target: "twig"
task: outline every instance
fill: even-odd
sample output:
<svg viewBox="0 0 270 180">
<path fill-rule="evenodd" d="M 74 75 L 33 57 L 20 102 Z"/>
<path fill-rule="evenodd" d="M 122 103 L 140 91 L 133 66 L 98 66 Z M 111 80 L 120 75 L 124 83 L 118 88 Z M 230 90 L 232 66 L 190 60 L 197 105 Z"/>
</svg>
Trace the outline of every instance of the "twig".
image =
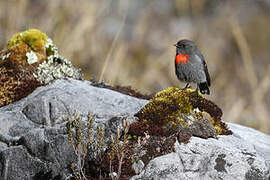
<svg viewBox="0 0 270 180">
<path fill-rule="evenodd" d="M 252 57 L 248 43 L 242 31 L 240 26 L 237 21 L 236 17 L 234 17 L 232 16 L 229 21 L 229 24 L 231 28 L 233 35 L 238 46 L 242 57 L 248 78 L 248 79 L 250 86 L 252 89 L 253 90 L 255 89 L 258 83 L 258 80 L 255 73 L 253 63 Z"/>
<path fill-rule="evenodd" d="M 127 11 L 125 12 L 122 20 L 121 25 L 118 31 L 113 40 L 112 44 L 108 53 L 105 60 L 102 70 L 99 80 L 100 84 L 101 83 L 104 77 L 104 74 L 107 68 L 109 61 L 109 60 L 111 57 L 112 52 L 115 47 L 121 33 L 126 21 L 127 13 L 129 11 L 125 10 Z M 127 2 L 128 4 L 128 1 Z M 127 6 L 128 8 L 128 5 Z"/>
</svg>

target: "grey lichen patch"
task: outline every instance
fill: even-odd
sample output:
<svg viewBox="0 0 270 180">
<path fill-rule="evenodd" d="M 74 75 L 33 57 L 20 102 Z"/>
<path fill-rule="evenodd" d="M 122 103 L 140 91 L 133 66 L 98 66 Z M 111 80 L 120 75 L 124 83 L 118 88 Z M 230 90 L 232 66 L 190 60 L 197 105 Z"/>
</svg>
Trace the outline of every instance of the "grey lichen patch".
<svg viewBox="0 0 270 180">
<path fill-rule="evenodd" d="M 49 37 L 46 44 L 45 45 L 47 57 L 47 60 L 46 60 L 37 67 L 37 70 L 35 74 L 34 72 L 34 78 L 35 76 L 36 80 L 43 84 L 47 84 L 57 79 L 64 79 L 68 77 L 70 78 L 79 79 L 83 79 L 83 77 L 80 69 L 77 69 L 73 67 L 72 63 L 65 58 L 58 54 L 58 49 L 57 47 Z"/>
<path fill-rule="evenodd" d="M 10 51 L 9 53 L 7 53 L 4 55 L 3 55 L 1 59 L 3 60 L 7 59 L 10 55 Z"/>
<path fill-rule="evenodd" d="M 47 41 L 47 43 L 45 44 L 46 52 L 46 53 L 49 57 L 50 55 L 54 55 L 58 54 L 58 50 L 57 46 L 53 43 L 52 39 L 48 38 Z"/>
<path fill-rule="evenodd" d="M 31 51 L 29 52 L 27 52 L 26 55 L 28 64 L 30 64 L 30 65 L 35 63 L 38 62 L 38 58 L 36 54 L 34 53 L 36 52 Z"/>
<path fill-rule="evenodd" d="M 70 61 L 69 61 L 63 57 L 57 54 L 55 55 L 53 55 L 49 56 L 47 61 L 45 61 L 38 66 L 37 71 L 34 75 L 35 78 L 40 82 L 46 84 L 51 82 L 57 79 L 63 79 L 68 77 L 76 79 L 82 79 L 82 74 L 80 70 L 73 67 Z"/>
<path fill-rule="evenodd" d="M 266 180 L 265 174 L 259 169 L 257 168 L 251 167 L 251 168 L 245 175 L 245 179 L 256 180 Z M 270 177 L 268 177 L 269 178 L 270 180 Z"/>
</svg>

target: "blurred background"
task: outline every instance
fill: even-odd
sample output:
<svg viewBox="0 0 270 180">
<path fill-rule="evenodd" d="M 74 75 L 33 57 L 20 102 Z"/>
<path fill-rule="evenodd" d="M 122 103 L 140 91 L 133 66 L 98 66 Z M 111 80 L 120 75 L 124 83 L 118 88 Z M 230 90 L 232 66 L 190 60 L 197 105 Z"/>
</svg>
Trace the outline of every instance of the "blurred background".
<svg viewBox="0 0 270 180">
<path fill-rule="evenodd" d="M 71 61 L 76 67 L 80 67 L 83 71 L 86 79 L 94 78 L 113 85 L 131 86 L 142 93 L 151 94 L 171 86 L 184 87 L 185 84 L 178 81 L 175 75 L 174 64 L 175 48 L 173 44 L 184 38 L 194 40 L 205 57 L 212 80 L 211 95 L 206 97 L 212 100 L 222 108 L 224 113 L 223 120 L 248 126 L 270 134 L 270 48 L 270 0 L 170 0 L 166 1 L 162 0 L 65 0 L 0 0 L 0 48 L 2 49 L 13 34 L 31 28 L 36 28 L 46 33 L 55 43 L 59 48 L 60 53 Z"/>
</svg>

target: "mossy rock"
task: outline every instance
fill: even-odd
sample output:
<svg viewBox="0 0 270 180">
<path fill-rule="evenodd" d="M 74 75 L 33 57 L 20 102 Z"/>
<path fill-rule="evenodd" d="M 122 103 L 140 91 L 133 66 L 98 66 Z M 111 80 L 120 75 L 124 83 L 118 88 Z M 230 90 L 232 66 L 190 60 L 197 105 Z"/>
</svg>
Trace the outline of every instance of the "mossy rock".
<svg viewBox="0 0 270 180">
<path fill-rule="evenodd" d="M 163 126 L 169 122 L 182 121 L 179 115 L 184 114 L 191 112 L 192 108 L 192 106 L 187 95 L 191 92 L 191 90 L 181 91 L 180 89 L 173 87 L 171 87 L 167 89 L 157 93 L 150 101 L 149 103 L 145 105 L 145 107 L 138 112 L 136 116 L 137 116 L 141 119 L 147 120 L 152 122 L 154 124 L 159 124 Z"/>
<path fill-rule="evenodd" d="M 170 87 L 167 89 L 157 93 L 135 116 L 139 117 L 139 122 L 134 123 L 131 125 L 130 132 L 131 134 L 140 135 L 144 134 L 140 131 L 146 131 L 153 135 L 163 135 L 167 136 L 180 131 L 187 130 L 192 132 L 190 134 L 206 138 L 209 134 L 209 137 L 215 137 L 215 134 L 231 134 L 231 131 L 228 130 L 226 125 L 221 120 L 222 114 L 222 110 L 214 103 L 209 100 L 205 99 L 202 95 L 194 90 L 190 89 L 182 90 L 178 88 L 174 87 Z M 196 132 L 193 130 L 199 130 L 197 129 L 201 129 L 207 133 Z M 215 130 L 215 133 L 213 133 L 212 126 Z"/>
<path fill-rule="evenodd" d="M 0 107 L 21 99 L 31 93 L 39 86 L 50 83 L 57 79 L 63 79 L 69 77 L 69 78 L 82 79 L 82 75 L 79 69 L 74 68 L 68 60 L 58 54 L 58 48 L 53 43 L 51 39 L 47 37 L 47 35 L 36 29 L 32 29 L 15 34 L 8 42 L 5 48 L 0 51 Z"/>
</svg>

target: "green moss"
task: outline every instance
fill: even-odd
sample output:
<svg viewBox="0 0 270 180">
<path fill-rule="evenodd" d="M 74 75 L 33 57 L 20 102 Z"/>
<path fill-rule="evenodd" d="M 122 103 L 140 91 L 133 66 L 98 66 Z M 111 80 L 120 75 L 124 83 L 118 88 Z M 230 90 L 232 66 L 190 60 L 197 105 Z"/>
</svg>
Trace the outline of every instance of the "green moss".
<svg viewBox="0 0 270 180">
<path fill-rule="evenodd" d="M 184 127 L 188 127 L 188 123 L 185 121 L 186 120 L 180 117 L 176 117 L 176 122 L 178 122 L 177 124 L 173 124 L 177 126 L 178 123 L 179 123 Z"/>
<path fill-rule="evenodd" d="M 62 79 L 68 77 L 78 79 L 82 79 L 82 75 L 80 70 L 73 67 L 70 61 L 59 55 L 57 47 L 53 43 L 53 41 L 49 38 L 42 32 L 35 29 L 31 29 L 26 31 L 15 34 L 8 42 L 8 43 L 4 49 L 0 51 L 0 107 L 9 104 L 22 98 L 26 96 L 35 90 L 39 86 L 46 84 L 55 80 L 56 79 Z"/>
<path fill-rule="evenodd" d="M 29 30 L 19 33 L 15 34 L 8 42 L 8 47 L 16 46 L 17 45 L 23 42 L 27 44 L 33 51 L 46 53 L 46 49 L 45 46 L 47 42 L 47 35 L 40 31 L 36 29 L 29 29 Z"/>
<path fill-rule="evenodd" d="M 175 87 L 171 87 L 167 89 L 157 93 L 136 115 L 144 125 L 144 127 L 149 127 L 148 130 L 150 132 L 159 132 L 154 134 L 159 134 L 162 130 L 156 126 L 169 128 L 172 127 L 176 130 L 181 126 L 181 129 L 191 127 L 194 123 L 198 124 L 204 122 L 199 119 L 205 118 L 209 120 L 215 129 L 218 134 L 231 134 L 231 131 L 228 130 L 225 124 L 221 121 L 222 111 L 217 105 L 210 101 L 206 99 L 199 93 L 194 90 L 190 89 L 182 90 Z M 207 126 L 206 124 L 202 124 L 203 128 Z M 208 114 L 208 118 L 205 117 L 204 114 Z M 133 131 L 136 132 L 135 125 Z M 136 126 L 140 127 L 139 125 Z M 148 124 L 148 126 L 145 125 Z"/>
<path fill-rule="evenodd" d="M 27 31 L 14 35 L 9 41 L 7 45 L 4 49 L 0 51 L 0 67 L 1 65 L 0 72 L 0 107 L 9 104 L 22 98 L 26 96 L 35 90 L 41 84 L 34 78 L 33 74 L 36 70 L 36 68 L 40 63 L 46 59 L 45 48 L 45 44 L 47 40 L 47 36 L 43 33 L 37 30 L 32 29 Z"/>
<path fill-rule="evenodd" d="M 144 108 L 137 113 L 137 116 L 142 119 L 147 120 L 154 124 L 165 125 L 169 124 L 173 126 L 175 126 L 179 123 L 180 123 L 185 126 L 186 126 L 184 119 L 180 116 L 184 114 L 189 114 L 192 110 L 193 108 L 191 104 L 187 95 L 188 93 L 193 92 L 192 90 L 188 89 L 184 91 L 180 90 L 179 88 L 171 87 L 158 93 L 154 96 Z"/>
<path fill-rule="evenodd" d="M 16 72 L 13 71 L 5 67 L 1 67 L 0 70 L 0 107 L 9 104 L 22 98 L 33 92 L 35 88 L 39 86 L 40 84 L 33 77 L 29 71 L 24 71 L 23 75 L 21 76 L 20 77 L 20 81 L 17 79 Z"/>
</svg>

